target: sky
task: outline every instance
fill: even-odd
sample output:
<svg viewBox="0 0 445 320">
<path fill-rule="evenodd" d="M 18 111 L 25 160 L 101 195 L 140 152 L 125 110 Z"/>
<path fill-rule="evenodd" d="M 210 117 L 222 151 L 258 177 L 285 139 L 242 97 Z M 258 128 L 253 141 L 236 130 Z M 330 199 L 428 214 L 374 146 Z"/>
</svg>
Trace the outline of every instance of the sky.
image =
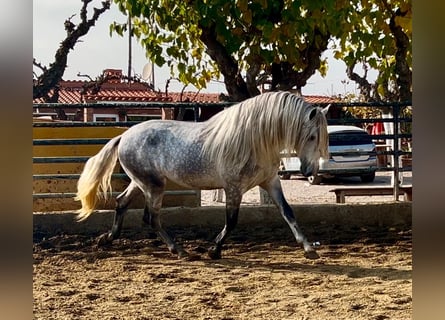
<svg viewBox="0 0 445 320">
<path fill-rule="evenodd" d="M 86 80 L 76 75 L 80 73 L 89 75 L 93 79 L 100 75 L 104 69 L 122 69 L 124 74 L 127 74 L 128 64 L 128 36 L 121 37 L 114 33 L 110 38 L 109 25 L 114 21 L 121 23 L 125 22 L 126 18 L 118 9 L 116 5 L 112 3 L 111 9 L 105 12 L 99 19 L 96 24 L 68 54 L 68 66 L 63 77 L 64 80 Z M 33 0 L 33 57 L 39 62 L 47 66 L 54 61 L 54 55 L 60 43 L 66 36 L 64 28 L 64 21 L 75 13 L 76 15 L 71 21 L 77 24 L 79 20 L 79 12 L 82 4 L 80 0 Z M 348 93 L 359 93 L 354 83 L 348 79 L 345 72 L 346 66 L 343 62 L 332 58 L 332 50 L 327 50 L 323 57 L 327 57 L 329 65 L 327 76 L 323 79 L 317 71 L 308 81 L 306 85 L 302 90 L 303 95 L 344 95 Z M 134 39 L 132 43 L 132 70 L 133 74 L 141 75 L 144 67 L 150 61 L 146 58 L 144 49 Z M 171 77 L 168 67 L 160 68 L 155 66 L 154 72 L 155 82 L 155 88 L 164 91 L 167 79 Z M 224 84 L 220 81 L 214 81 L 209 84 L 207 89 L 201 92 L 226 92 Z M 180 91 L 184 86 L 174 79 L 169 86 L 169 91 Z M 188 86 L 185 91 L 196 91 L 196 87 Z M 94 6 L 101 7 L 100 1 L 92 1 Z M 92 7 L 90 3 L 88 13 L 92 13 Z"/>
</svg>

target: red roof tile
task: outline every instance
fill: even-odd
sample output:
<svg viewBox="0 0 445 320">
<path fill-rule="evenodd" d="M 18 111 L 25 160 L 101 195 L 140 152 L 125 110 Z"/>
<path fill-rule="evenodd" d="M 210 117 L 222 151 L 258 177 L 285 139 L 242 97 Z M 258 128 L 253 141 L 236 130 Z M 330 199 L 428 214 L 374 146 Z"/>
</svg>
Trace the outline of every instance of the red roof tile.
<svg viewBox="0 0 445 320">
<path fill-rule="evenodd" d="M 75 89 L 71 87 L 64 88 L 62 85 L 59 91 L 58 103 L 67 103 L 65 104 L 79 103 L 83 102 L 81 96 L 81 87 Z M 43 98 L 33 99 L 33 103 L 45 103 L 44 99 Z M 52 96 L 54 94 L 54 90 L 51 90 L 48 96 Z"/>
<path fill-rule="evenodd" d="M 108 82 L 101 85 L 100 89 L 97 93 L 85 92 L 84 86 L 92 82 L 78 81 L 61 81 L 59 84 L 59 94 L 58 103 L 77 103 L 103 101 L 116 101 L 139 102 L 163 102 L 172 101 L 171 97 L 166 96 L 162 93 L 154 91 L 141 83 L 110 83 Z M 32 100 L 35 103 L 43 103 L 46 101 L 42 98 Z M 52 96 L 55 90 L 51 90 L 49 95 Z"/>
<path fill-rule="evenodd" d="M 122 70 L 116 69 L 107 69 L 103 71 L 106 78 L 106 82 L 102 83 L 97 93 L 91 93 L 91 90 L 85 90 L 85 86 L 93 84 L 95 82 L 75 80 L 61 81 L 59 84 L 59 97 L 57 102 L 62 103 L 77 103 L 103 101 L 149 102 L 190 102 L 213 103 L 220 102 L 220 93 L 170 92 L 167 94 L 153 90 L 146 83 L 134 82 L 130 83 L 123 81 Z M 304 96 L 305 100 L 310 103 L 332 103 L 338 101 L 334 98 L 325 96 L 312 95 L 308 96 Z M 33 100 L 34 103 L 44 103 L 43 98 Z M 50 94 L 52 96 L 53 90 Z"/>
<path fill-rule="evenodd" d="M 332 103 L 339 102 L 339 100 L 338 99 L 326 96 L 312 95 L 305 95 L 304 98 L 306 102 L 314 104 L 323 103 Z"/>
<path fill-rule="evenodd" d="M 145 90 L 132 90 L 126 89 L 122 90 L 102 89 L 96 94 L 88 94 L 84 96 L 85 101 L 115 101 L 138 102 L 166 102 L 173 100 L 169 97 L 157 92 Z"/>
</svg>

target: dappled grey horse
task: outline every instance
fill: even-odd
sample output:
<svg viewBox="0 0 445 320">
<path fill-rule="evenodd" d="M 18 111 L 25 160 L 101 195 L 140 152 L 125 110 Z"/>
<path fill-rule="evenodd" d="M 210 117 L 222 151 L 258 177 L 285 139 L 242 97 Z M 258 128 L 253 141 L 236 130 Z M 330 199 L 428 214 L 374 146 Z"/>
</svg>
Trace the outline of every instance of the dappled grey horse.
<svg viewBox="0 0 445 320">
<path fill-rule="evenodd" d="M 306 257 L 313 259 L 318 258 L 318 254 L 300 230 L 293 212 L 284 197 L 277 173 L 283 150 L 296 153 L 301 161 L 301 172 L 306 176 L 315 175 L 318 170 L 319 158 L 328 156 L 328 142 L 327 123 L 325 115 L 327 108 L 321 109 L 308 104 L 299 96 L 286 92 L 269 92 L 246 100 L 228 108 L 204 122 L 199 123 L 164 120 L 143 122 L 132 127 L 122 134 L 109 141 L 100 152 L 88 160 L 78 182 L 77 199 L 81 201 L 82 207 L 78 213 L 78 220 L 84 220 L 92 213 L 100 197 L 107 197 L 111 188 L 111 176 L 117 160 L 131 181 L 127 188 L 118 196 L 113 226 L 111 231 L 99 237 L 99 244 L 110 243 L 120 235 L 124 215 L 132 198 L 141 190 L 144 194 L 146 202 L 146 212 L 144 216 L 172 252 L 177 254 L 181 259 L 189 254 L 171 238 L 161 225 L 160 212 L 167 179 L 185 187 L 195 189 L 213 189 L 224 188 L 226 195 L 226 215 L 225 226 L 215 239 L 215 246 L 209 249 L 209 256 L 214 259 L 221 258 L 221 249 L 226 238 L 236 225 L 242 196 L 248 190 L 258 185 L 267 191 L 290 228 L 298 243 L 303 245 Z"/>
</svg>

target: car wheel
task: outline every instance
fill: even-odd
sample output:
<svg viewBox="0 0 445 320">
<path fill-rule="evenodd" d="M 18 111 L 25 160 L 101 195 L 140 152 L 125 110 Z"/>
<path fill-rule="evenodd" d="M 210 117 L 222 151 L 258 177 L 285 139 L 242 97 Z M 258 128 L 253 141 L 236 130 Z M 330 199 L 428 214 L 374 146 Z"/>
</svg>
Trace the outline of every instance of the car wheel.
<svg viewBox="0 0 445 320">
<path fill-rule="evenodd" d="M 291 174 L 289 173 L 281 173 L 280 175 L 279 173 L 279 178 L 283 180 L 289 180 L 291 176 Z M 279 169 L 281 171 L 285 171 L 286 169 L 283 163 L 280 160 L 280 164 Z"/>
<path fill-rule="evenodd" d="M 373 182 L 375 178 L 375 172 L 373 172 L 373 173 L 361 175 L 360 177 L 362 182 L 367 183 Z"/>
<path fill-rule="evenodd" d="M 279 178 L 283 180 L 289 180 L 291 176 L 291 174 L 287 173 L 283 173 L 285 174 L 279 174 Z"/>
<path fill-rule="evenodd" d="M 309 176 L 308 178 L 308 182 L 313 185 L 319 185 L 322 181 L 322 176 L 318 175 L 314 175 L 316 176 Z"/>
</svg>

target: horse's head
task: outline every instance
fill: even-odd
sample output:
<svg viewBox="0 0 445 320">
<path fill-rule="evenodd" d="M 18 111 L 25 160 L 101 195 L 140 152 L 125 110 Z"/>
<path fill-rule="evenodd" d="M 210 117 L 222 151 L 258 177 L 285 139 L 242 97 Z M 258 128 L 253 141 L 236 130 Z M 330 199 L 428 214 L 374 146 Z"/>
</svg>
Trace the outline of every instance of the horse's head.
<svg viewBox="0 0 445 320">
<path fill-rule="evenodd" d="M 326 114 L 329 108 L 329 105 L 323 109 L 319 108 L 313 108 L 309 110 L 305 116 L 304 123 L 300 134 L 299 145 L 297 152 L 301 162 L 300 171 L 306 177 L 317 174 L 319 167 L 319 161 L 320 157 L 327 158 L 328 156 L 328 138 Z"/>
</svg>

